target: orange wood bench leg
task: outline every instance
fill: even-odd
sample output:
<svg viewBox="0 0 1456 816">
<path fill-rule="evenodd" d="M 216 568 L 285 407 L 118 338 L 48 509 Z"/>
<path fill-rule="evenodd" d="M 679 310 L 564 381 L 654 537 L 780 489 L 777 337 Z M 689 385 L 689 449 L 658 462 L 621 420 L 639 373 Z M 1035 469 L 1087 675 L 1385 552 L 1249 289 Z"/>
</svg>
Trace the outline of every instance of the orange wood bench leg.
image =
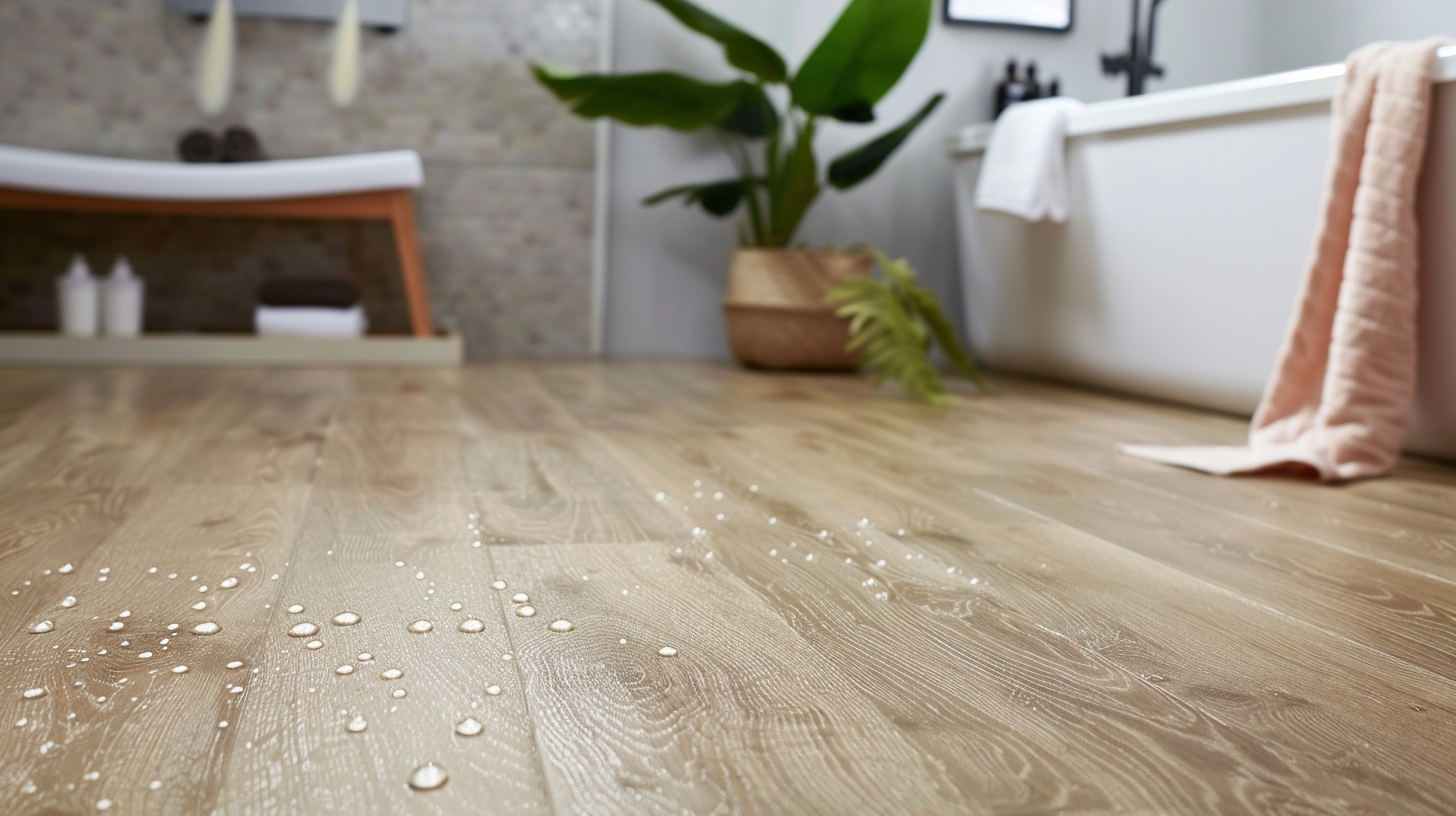
<svg viewBox="0 0 1456 816">
<path fill-rule="evenodd" d="M 411 196 L 409 190 L 399 190 L 392 193 L 391 220 L 410 316 L 412 331 L 415 336 L 424 337 L 433 336 L 434 332 L 430 303 Z"/>
</svg>

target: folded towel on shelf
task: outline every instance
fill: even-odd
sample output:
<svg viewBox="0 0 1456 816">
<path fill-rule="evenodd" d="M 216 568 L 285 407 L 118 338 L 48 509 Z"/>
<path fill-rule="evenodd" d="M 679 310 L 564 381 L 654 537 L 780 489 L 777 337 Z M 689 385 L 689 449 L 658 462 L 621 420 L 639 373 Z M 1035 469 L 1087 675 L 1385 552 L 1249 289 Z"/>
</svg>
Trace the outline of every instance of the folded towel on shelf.
<svg viewBox="0 0 1456 816">
<path fill-rule="evenodd" d="M 348 308 L 338 308 L 314 306 L 280 306 L 258 305 L 255 310 L 255 327 L 257 334 L 264 336 L 288 336 L 353 338 L 362 337 L 367 329 L 367 320 L 362 305 L 357 304 Z"/>
<path fill-rule="evenodd" d="M 1439 38 L 1415 43 L 1377 43 L 1352 53 L 1333 103 L 1334 146 L 1327 193 L 1314 252 L 1291 325 L 1274 372 L 1253 421 L 1248 446 L 1120 446 L 1120 450 L 1131 456 L 1223 475 L 1279 470 L 1313 473 L 1326 482 L 1382 475 L 1398 461 L 1415 392 L 1418 237 L 1416 199 L 1430 120 L 1434 53 L 1450 40 Z"/>
<path fill-rule="evenodd" d="M 1065 222 L 1068 214 L 1068 201 L 1065 147 L 1067 124 L 1071 114 L 1084 105 L 1065 96 L 1013 104 L 997 119 L 983 159 L 976 191 L 976 205 L 979 209 L 1005 212 L 1029 221 L 1038 221 L 1048 217 L 1055 222 Z"/>
</svg>

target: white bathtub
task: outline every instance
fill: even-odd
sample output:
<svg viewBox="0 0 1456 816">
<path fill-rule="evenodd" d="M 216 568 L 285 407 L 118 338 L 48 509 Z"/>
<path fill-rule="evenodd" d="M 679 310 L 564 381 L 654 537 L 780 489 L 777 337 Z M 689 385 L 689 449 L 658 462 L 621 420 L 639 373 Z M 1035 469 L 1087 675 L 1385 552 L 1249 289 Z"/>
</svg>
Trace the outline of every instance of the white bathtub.
<svg viewBox="0 0 1456 816">
<path fill-rule="evenodd" d="M 1275 361 L 1311 251 L 1329 155 L 1329 101 L 1344 67 L 1337 65 L 1090 105 L 1072 119 L 1068 153 L 1072 212 L 1066 225 L 1034 224 L 972 208 L 974 185 L 991 125 L 965 127 L 950 147 L 957 160 L 957 202 L 964 289 L 971 340 L 978 355 L 993 366 L 1229 411 L 1252 414 Z M 1435 115 L 1420 199 L 1422 245 L 1419 390 L 1407 449 L 1456 459 L 1456 46 L 1438 54 Z"/>
</svg>

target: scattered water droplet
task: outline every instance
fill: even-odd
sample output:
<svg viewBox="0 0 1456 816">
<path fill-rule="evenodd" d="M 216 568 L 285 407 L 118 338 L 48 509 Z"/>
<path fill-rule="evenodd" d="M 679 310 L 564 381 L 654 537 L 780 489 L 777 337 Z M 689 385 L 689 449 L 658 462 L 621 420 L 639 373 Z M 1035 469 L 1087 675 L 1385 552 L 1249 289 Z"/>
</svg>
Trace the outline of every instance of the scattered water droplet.
<svg viewBox="0 0 1456 816">
<path fill-rule="evenodd" d="M 525 593 L 518 593 L 512 596 L 512 602 L 519 604 L 521 604 L 529 602 L 529 596 Z"/>
<path fill-rule="evenodd" d="M 349 612 L 342 612 L 332 618 L 332 623 L 337 626 L 350 626 L 359 623 L 362 619 L 357 613 Z"/>
<path fill-rule="evenodd" d="M 363 662 L 368 662 L 373 661 L 374 657 L 372 653 L 364 652 L 357 656 L 358 661 Z"/>
<path fill-rule="evenodd" d="M 148 659 L 152 657 L 153 653 L 149 651 L 146 651 L 139 653 L 138 658 L 143 659 Z"/>
<path fill-rule="evenodd" d="M 221 628 L 216 622 L 205 622 L 197 625 L 192 629 L 194 633 L 200 635 L 212 635 L 220 632 Z"/>
<path fill-rule="evenodd" d="M 676 648 L 669 646 L 664 646 L 658 650 L 658 655 L 665 657 L 672 657 L 677 656 L 678 652 Z"/>
<path fill-rule="evenodd" d="M 57 569 L 57 572 L 61 574 L 66 574 L 71 573 L 74 569 L 72 564 L 68 563 Z"/>
<path fill-rule="evenodd" d="M 479 633 L 485 628 L 484 623 L 478 619 L 472 618 L 467 618 L 460 623 L 457 628 L 462 632 L 467 633 Z"/>
<path fill-rule="evenodd" d="M 356 733 L 363 732 L 367 727 L 367 722 L 362 715 L 356 714 L 345 726 L 346 730 L 351 733 Z"/>
<path fill-rule="evenodd" d="M 179 665 L 174 667 L 171 671 L 175 674 L 184 674 L 188 672 L 189 668 L 184 665 Z"/>
<path fill-rule="evenodd" d="M 161 788 L 162 784 L 161 780 L 154 780 L 148 784 L 148 788 L 152 790 L 157 790 Z"/>
<path fill-rule="evenodd" d="M 484 729 L 484 725 L 480 722 L 472 717 L 467 717 L 456 725 L 455 730 L 457 734 L 468 737 L 480 734 Z"/>
<path fill-rule="evenodd" d="M 391 668 L 384 671 L 380 674 L 380 678 L 386 680 L 396 680 L 402 678 L 404 674 L 403 670 L 398 668 Z"/>
<path fill-rule="evenodd" d="M 113 804 L 112 800 L 108 799 L 101 799 L 96 802 L 96 809 L 103 811 L 108 810 Z"/>
<path fill-rule="evenodd" d="M 219 587 L 221 588 L 228 589 L 236 587 L 238 583 L 238 579 L 235 577 L 229 577 L 220 582 Z"/>
<path fill-rule="evenodd" d="M 391 696 L 396 699 L 401 699 L 407 696 L 407 691 L 402 688 L 396 689 L 392 692 L 391 691 Z"/>
<path fill-rule="evenodd" d="M 414 577 L 418 580 L 423 580 L 425 576 L 424 575 L 423 571 L 417 571 Z"/>
<path fill-rule="evenodd" d="M 200 601 L 191 606 L 192 610 L 200 611 L 206 608 L 206 602 Z"/>
<path fill-rule="evenodd" d="M 550 631 L 558 633 L 564 633 L 572 631 L 575 627 L 571 621 L 562 619 L 551 622 L 548 627 Z"/>
<path fill-rule="evenodd" d="M 491 685 L 486 688 L 485 691 L 489 696 L 499 696 L 502 692 L 500 685 Z"/>
<path fill-rule="evenodd" d="M 54 629 L 54 623 L 49 620 L 45 620 L 38 623 L 34 624 L 29 628 L 29 632 L 33 634 L 38 634 L 50 632 Z"/>
<path fill-rule="evenodd" d="M 297 638 L 308 637 L 318 634 L 319 628 L 316 624 L 306 622 L 295 625 L 288 630 L 288 636 Z"/>
<path fill-rule="evenodd" d="M 302 613 L 305 609 L 304 605 L 298 604 L 294 604 L 287 607 L 287 612 L 291 614 L 298 614 Z"/>
<path fill-rule="evenodd" d="M 356 667 L 346 664 L 337 667 L 334 672 L 339 675 L 348 675 L 353 673 Z"/>
<path fill-rule="evenodd" d="M 22 692 L 22 697 L 25 699 L 36 699 L 44 696 L 48 693 L 46 689 L 37 687 L 28 689 Z"/>
<path fill-rule="evenodd" d="M 15 726 L 18 727 L 23 727 L 28 724 L 28 719 L 23 717 L 16 721 Z"/>
<path fill-rule="evenodd" d="M 60 602 L 60 606 L 64 608 L 73 608 L 77 603 L 77 598 L 74 596 L 68 596 Z"/>
<path fill-rule="evenodd" d="M 529 605 L 524 605 L 516 608 L 516 615 L 520 617 L 533 617 L 536 613 L 535 608 Z"/>
<path fill-rule="evenodd" d="M 506 589 L 507 585 L 505 581 L 497 580 L 491 583 L 492 588 L 498 590 L 502 590 Z"/>
<path fill-rule="evenodd" d="M 240 668 L 244 665 L 242 661 L 235 660 L 230 662 L 226 665 L 226 668 L 231 669 L 236 669 Z"/>
<path fill-rule="evenodd" d="M 450 605 L 450 609 L 453 611 L 459 611 L 463 609 L 463 604 L 457 602 Z"/>
<path fill-rule="evenodd" d="M 415 769 L 410 775 L 408 781 L 409 786 L 416 790 L 430 790 L 438 788 L 445 784 L 448 779 L 448 773 L 442 768 L 432 763 L 428 763 Z"/>
<path fill-rule="evenodd" d="M 420 634 L 429 632 L 433 629 L 433 625 L 430 621 L 421 619 L 413 622 L 407 626 L 407 630 L 412 633 Z"/>
<path fill-rule="evenodd" d="M 305 648 L 309 650 L 316 650 L 322 648 L 325 644 L 320 640 L 312 640 L 305 644 Z"/>
</svg>

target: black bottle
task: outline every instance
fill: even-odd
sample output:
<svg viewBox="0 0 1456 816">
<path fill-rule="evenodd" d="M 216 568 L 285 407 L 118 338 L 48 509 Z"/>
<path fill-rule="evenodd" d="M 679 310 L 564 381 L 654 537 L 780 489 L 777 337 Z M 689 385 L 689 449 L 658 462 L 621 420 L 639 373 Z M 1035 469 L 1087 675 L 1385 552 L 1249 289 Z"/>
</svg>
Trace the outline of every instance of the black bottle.
<svg viewBox="0 0 1456 816">
<path fill-rule="evenodd" d="M 1018 64 L 1015 58 L 1007 61 L 1005 78 L 996 86 L 995 97 L 995 117 L 999 117 L 1004 110 L 1011 105 L 1032 98 L 1027 94 L 1032 88 L 1018 76 Z"/>
</svg>

